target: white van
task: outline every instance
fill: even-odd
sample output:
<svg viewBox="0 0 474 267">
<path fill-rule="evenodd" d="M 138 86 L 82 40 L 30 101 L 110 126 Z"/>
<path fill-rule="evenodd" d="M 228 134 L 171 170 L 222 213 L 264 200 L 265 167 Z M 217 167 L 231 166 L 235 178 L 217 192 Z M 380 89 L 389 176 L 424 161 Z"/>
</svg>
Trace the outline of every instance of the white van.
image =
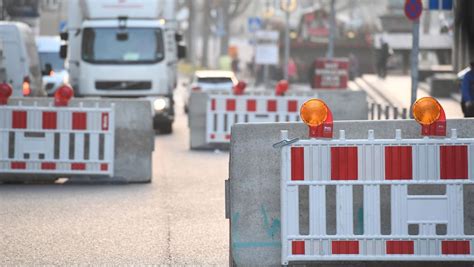
<svg viewBox="0 0 474 267">
<path fill-rule="evenodd" d="M 65 60 L 60 57 L 60 52 L 61 41 L 59 36 L 39 36 L 35 38 L 38 50 L 41 69 L 43 77 L 42 80 L 44 88 L 48 95 L 54 95 L 55 91 L 62 85 L 68 82 L 68 73 L 65 67 Z"/>
<path fill-rule="evenodd" d="M 29 27 L 26 24 L 18 22 L 8 22 L 0 21 L 0 41 L 2 44 L 4 61 L 6 69 L 6 80 L 1 82 L 7 82 L 11 84 L 13 88 L 13 96 L 46 96 L 46 92 L 42 89 L 42 78 L 38 54 L 33 33 Z"/>
</svg>

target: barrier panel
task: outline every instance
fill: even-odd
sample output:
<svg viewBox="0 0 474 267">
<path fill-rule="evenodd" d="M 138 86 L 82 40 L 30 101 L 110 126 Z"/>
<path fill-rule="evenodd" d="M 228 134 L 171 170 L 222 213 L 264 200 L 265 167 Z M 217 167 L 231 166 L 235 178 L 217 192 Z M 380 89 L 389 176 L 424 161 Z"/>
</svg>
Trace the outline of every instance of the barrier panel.
<svg viewBox="0 0 474 267">
<path fill-rule="evenodd" d="M 470 223 L 465 212 L 468 196 L 464 193 L 465 187 L 474 185 L 474 138 L 457 138 L 457 131 L 452 129 L 450 138 L 402 139 L 400 130 L 396 130 L 395 139 L 374 139 L 374 130 L 369 130 L 368 139 L 345 139 L 345 132 L 341 129 L 339 139 L 316 139 L 300 140 L 281 148 L 281 264 L 286 265 L 291 261 L 469 261 L 474 260 L 473 234 L 465 230 Z M 308 200 L 301 200 L 303 186 L 308 192 Z M 282 131 L 282 139 L 287 140 L 287 131 Z M 300 202 L 308 203 L 308 207 L 302 207 Z M 308 230 L 302 229 L 300 225 L 307 225 Z"/>
<path fill-rule="evenodd" d="M 230 140 L 230 134 L 231 126 L 236 123 L 245 123 L 278 122 L 296 122 L 300 121 L 299 112 L 300 106 L 307 100 L 308 96 L 291 96 L 259 95 L 242 95 L 238 96 L 225 94 L 210 94 L 207 102 L 206 125 L 206 141 L 209 143 L 228 143 Z"/>
<path fill-rule="evenodd" d="M 288 112 L 289 104 L 284 101 L 298 99 L 297 110 L 301 104 L 302 99 L 317 97 L 336 107 L 332 109 L 334 116 L 341 120 L 358 120 L 367 119 L 368 115 L 367 94 L 363 91 L 339 90 L 310 90 L 306 88 L 308 90 L 290 90 L 283 96 L 275 96 L 274 91 L 247 91 L 245 94 L 236 96 L 230 94 L 221 92 L 192 92 L 189 101 L 188 125 L 190 130 L 189 141 L 191 149 L 203 149 L 228 148 L 231 128 L 238 124 L 245 122 L 245 114 L 247 114 L 249 122 L 265 122 L 286 121 L 286 115 L 289 115 L 289 120 L 295 122 L 300 121 L 295 112 Z M 221 99 L 236 99 L 235 105 L 238 112 L 226 111 L 226 101 Z M 268 104 L 264 99 L 277 100 L 276 106 L 278 112 L 267 112 Z M 217 120 L 213 119 L 215 115 L 210 115 L 212 104 L 211 99 L 214 97 L 220 97 L 216 102 L 216 108 L 222 109 L 213 111 L 212 114 L 218 114 Z M 255 100 L 255 107 L 256 111 L 247 112 L 247 103 L 245 99 L 251 100 Z M 216 126 L 218 131 L 214 133 L 214 120 L 216 121 Z M 290 110 L 294 110 L 294 104 L 290 104 Z M 225 119 L 224 114 L 227 114 L 227 123 L 225 126 Z M 210 142 L 211 138 L 211 134 L 214 134 L 214 140 Z M 337 103 L 345 103 L 345 105 L 337 105 Z M 231 119 L 234 124 L 229 123 Z M 241 103 L 239 99 L 244 99 Z M 250 103 L 250 107 L 254 104 Z"/>
<path fill-rule="evenodd" d="M 114 104 L 110 104 L 110 107 L 101 107 L 97 104 L 93 107 L 69 107 L 38 106 L 36 102 L 31 105 L 24 105 L 21 101 L 16 105 L 10 105 L 0 106 L 0 173 L 9 174 L 49 174 L 114 176 L 114 145 L 115 131 Z"/>
</svg>

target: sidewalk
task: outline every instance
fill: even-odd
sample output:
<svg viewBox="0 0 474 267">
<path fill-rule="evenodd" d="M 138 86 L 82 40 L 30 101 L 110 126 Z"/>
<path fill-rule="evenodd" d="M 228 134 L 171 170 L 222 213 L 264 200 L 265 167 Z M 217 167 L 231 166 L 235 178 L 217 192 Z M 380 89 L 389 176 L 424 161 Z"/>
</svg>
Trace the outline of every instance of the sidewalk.
<svg viewBox="0 0 474 267">
<path fill-rule="evenodd" d="M 409 108 L 411 99 L 411 80 L 410 76 L 402 75 L 398 75 L 388 76 L 384 79 L 380 79 L 377 75 L 364 75 L 360 78 L 363 82 L 359 83 L 361 84 L 365 83 L 368 84 L 382 94 L 396 106 L 401 107 Z M 459 102 L 451 98 L 437 98 L 440 103 L 444 108 L 447 118 L 462 118 L 463 114 Z M 425 88 L 429 85 L 422 83 L 418 86 L 417 97 L 418 98 L 429 96 L 428 92 L 422 89 L 424 86 Z"/>
</svg>

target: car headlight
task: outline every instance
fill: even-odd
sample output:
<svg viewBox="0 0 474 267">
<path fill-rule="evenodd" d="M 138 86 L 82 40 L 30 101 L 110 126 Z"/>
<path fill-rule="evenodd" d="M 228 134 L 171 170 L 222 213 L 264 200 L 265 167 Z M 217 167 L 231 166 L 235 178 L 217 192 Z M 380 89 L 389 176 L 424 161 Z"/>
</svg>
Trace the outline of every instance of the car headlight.
<svg viewBox="0 0 474 267">
<path fill-rule="evenodd" d="M 155 111 L 160 111 L 164 110 L 167 106 L 167 102 L 166 100 L 162 98 L 159 98 L 154 100 L 153 105 Z"/>
<path fill-rule="evenodd" d="M 69 84 L 69 75 L 66 73 L 63 77 L 62 83 L 63 82 L 65 84 Z"/>
</svg>

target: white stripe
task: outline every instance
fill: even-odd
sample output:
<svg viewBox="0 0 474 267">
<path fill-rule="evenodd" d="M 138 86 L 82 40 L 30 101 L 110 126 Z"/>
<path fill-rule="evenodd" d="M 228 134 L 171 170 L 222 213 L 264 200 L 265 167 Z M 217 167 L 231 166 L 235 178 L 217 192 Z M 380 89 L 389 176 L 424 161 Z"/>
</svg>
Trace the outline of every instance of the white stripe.
<svg viewBox="0 0 474 267">
<path fill-rule="evenodd" d="M 287 234 L 290 235 L 299 235 L 299 211 L 298 186 L 290 186 L 286 188 L 287 196 L 287 223 L 288 225 L 287 230 Z"/>
<path fill-rule="evenodd" d="M 408 235 L 407 212 L 407 185 L 391 185 L 391 226 L 392 228 L 391 235 Z"/>
<path fill-rule="evenodd" d="M 309 194 L 310 220 L 310 226 L 309 231 L 310 235 L 325 235 L 327 231 L 326 230 L 326 193 L 325 186 L 321 185 L 317 186 L 310 186 Z"/>
<path fill-rule="evenodd" d="M 364 201 L 363 199 L 364 207 L 364 235 L 380 235 L 381 231 L 380 218 L 381 220 L 380 213 L 380 189 L 379 185 L 367 185 L 363 187 L 364 189 Z"/>
<path fill-rule="evenodd" d="M 463 185 L 447 185 L 446 189 L 448 213 L 447 235 L 464 235 L 463 202 Z"/>
<path fill-rule="evenodd" d="M 336 207 L 337 235 L 353 235 L 354 231 L 353 230 L 353 207 L 352 203 L 353 197 L 353 191 L 351 185 L 336 185 Z"/>
</svg>

